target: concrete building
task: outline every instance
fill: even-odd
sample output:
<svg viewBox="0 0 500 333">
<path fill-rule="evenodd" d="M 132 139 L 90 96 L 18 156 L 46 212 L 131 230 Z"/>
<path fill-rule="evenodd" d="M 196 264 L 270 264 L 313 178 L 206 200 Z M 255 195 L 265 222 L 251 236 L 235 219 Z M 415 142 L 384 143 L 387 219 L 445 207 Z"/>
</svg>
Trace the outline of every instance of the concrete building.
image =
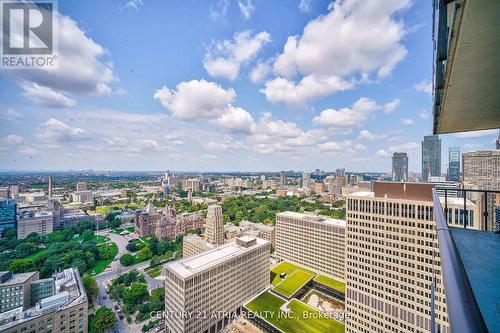
<svg viewBox="0 0 500 333">
<path fill-rule="evenodd" d="M 441 177 L 441 140 L 438 135 L 426 135 L 424 139 L 421 144 L 422 152 L 422 181 L 428 181 L 431 176 L 437 177 Z"/>
<path fill-rule="evenodd" d="M 281 171 L 280 174 L 280 186 L 284 186 L 283 187 L 287 185 L 287 176 L 286 171 Z"/>
<path fill-rule="evenodd" d="M 276 214 L 276 246 L 275 244 L 276 256 L 281 259 L 292 262 L 310 269 L 333 277 L 337 279 L 344 280 L 345 276 L 345 221 L 322 216 L 292 212 L 284 212 Z"/>
<path fill-rule="evenodd" d="M 447 180 L 450 181 L 459 182 L 460 180 L 460 147 L 450 147 L 449 150 L 449 155 L 448 153 L 449 158 L 447 176 Z"/>
<path fill-rule="evenodd" d="M 344 177 L 345 175 L 345 168 L 337 168 L 335 172 L 336 177 Z"/>
<path fill-rule="evenodd" d="M 438 246 L 435 236 L 434 208 L 432 198 L 432 184 L 412 183 L 390 183 L 375 182 L 373 192 L 359 192 L 347 196 L 346 227 L 346 333 L 399 332 L 429 332 L 431 316 L 431 286 L 435 277 L 436 284 L 435 295 L 436 323 L 440 326 L 438 332 L 449 333 L 446 304 L 439 259 Z"/>
<path fill-rule="evenodd" d="M 8 187 L 0 187 L 0 199 L 9 199 L 10 197 L 10 188 Z"/>
<path fill-rule="evenodd" d="M 302 174 L 301 187 L 304 188 L 309 188 L 309 185 L 311 180 L 311 176 L 310 172 L 306 171 L 305 170 Z"/>
<path fill-rule="evenodd" d="M 207 209 L 207 215 L 206 219 L 205 232 L 206 240 L 210 243 L 216 245 L 220 245 L 224 243 L 224 218 L 222 212 L 222 207 L 218 205 L 210 205 Z"/>
<path fill-rule="evenodd" d="M 325 192 L 327 188 L 326 187 L 325 183 L 321 181 L 317 182 L 315 182 L 313 183 L 313 187 L 312 189 L 314 192 L 315 193 L 319 194 Z"/>
<path fill-rule="evenodd" d="M 11 185 L 10 188 L 10 196 L 13 200 L 14 199 L 19 195 L 19 185 Z"/>
<path fill-rule="evenodd" d="M 395 152 L 392 157 L 392 180 L 397 182 L 402 181 L 407 181 L 408 179 L 408 157 L 407 153 L 401 152 Z"/>
<path fill-rule="evenodd" d="M 83 191 L 87 191 L 87 183 L 85 182 L 78 182 L 76 185 L 76 192 Z"/>
<path fill-rule="evenodd" d="M 215 246 L 199 236 L 195 234 L 194 235 L 190 234 L 183 237 L 183 258 L 190 257 L 210 249 L 213 249 Z"/>
<path fill-rule="evenodd" d="M 0 237 L 2 234 L 4 229 L 9 228 L 17 228 L 17 204 L 15 200 L 11 199 L 0 199 Z"/>
<path fill-rule="evenodd" d="M 182 188 L 184 191 L 188 191 L 195 192 L 200 191 L 201 187 L 201 180 L 199 179 L 183 179 L 182 182 Z"/>
<path fill-rule="evenodd" d="M 39 289 L 34 295 L 47 296 L 42 298 L 33 306 L 28 307 L 22 306 L 0 313 L 0 332 L 5 333 L 19 333 L 23 332 L 36 333 L 83 333 L 88 332 L 88 300 L 78 270 L 74 268 L 70 268 L 61 272 L 55 273 L 51 279 L 38 280 L 34 281 L 32 279 L 24 285 L 29 289 L 23 289 L 24 293 L 28 291 L 32 294 L 35 289 Z M 17 279 L 14 274 L 11 279 Z M 38 275 L 38 273 L 27 273 L 34 274 Z"/>
<path fill-rule="evenodd" d="M 172 262 L 165 265 L 165 308 L 167 312 L 165 323 L 167 332 L 178 333 L 211 333 L 220 332 L 234 318 L 240 313 L 242 305 L 262 291 L 269 285 L 270 253 L 270 242 L 261 239 L 250 237 L 242 237 L 233 242 L 225 244 L 191 257 Z M 186 314 L 184 317 L 175 314 Z"/>
<path fill-rule="evenodd" d="M 39 272 L 34 272 L 14 274 L 11 272 L 0 272 L 0 313 L 2 313 L 20 307 L 26 309 L 30 307 L 31 299 L 31 285 L 34 281 L 39 279 Z"/>
<path fill-rule="evenodd" d="M 53 213 L 50 211 L 29 211 L 19 216 L 17 228 L 17 239 L 24 239 L 30 234 L 34 232 L 41 236 L 49 234 L 53 232 L 53 224 L 54 226 Z"/>
<path fill-rule="evenodd" d="M 53 189 L 52 176 L 48 176 L 48 197 L 49 199 L 52 198 L 53 192 L 52 194 Z"/>
<path fill-rule="evenodd" d="M 93 201 L 93 196 L 92 191 L 89 191 L 86 190 L 82 191 L 77 191 L 72 194 L 72 198 L 74 203 L 92 203 Z"/>
<path fill-rule="evenodd" d="M 252 236 L 266 240 L 270 242 L 273 247 L 275 246 L 275 228 L 274 226 L 261 223 L 257 223 L 248 221 L 240 221 L 239 225 L 241 229 L 241 236 Z"/>
</svg>

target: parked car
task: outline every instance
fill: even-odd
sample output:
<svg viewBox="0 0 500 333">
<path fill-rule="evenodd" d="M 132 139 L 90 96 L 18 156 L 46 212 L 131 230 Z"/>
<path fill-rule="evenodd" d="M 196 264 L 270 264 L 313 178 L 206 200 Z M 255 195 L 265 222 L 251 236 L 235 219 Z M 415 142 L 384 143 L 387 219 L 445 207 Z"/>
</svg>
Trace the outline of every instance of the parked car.
<svg viewBox="0 0 500 333">
<path fill-rule="evenodd" d="M 118 310 L 117 313 L 119 317 L 120 320 L 124 319 L 124 315 L 122 311 L 120 310 Z"/>
</svg>

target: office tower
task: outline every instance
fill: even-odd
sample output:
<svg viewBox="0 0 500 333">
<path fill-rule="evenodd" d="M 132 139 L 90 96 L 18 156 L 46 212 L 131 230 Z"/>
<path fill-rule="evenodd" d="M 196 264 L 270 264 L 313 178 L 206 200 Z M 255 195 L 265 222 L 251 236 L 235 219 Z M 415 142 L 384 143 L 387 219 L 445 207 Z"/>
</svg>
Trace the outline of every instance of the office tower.
<svg viewBox="0 0 500 333">
<path fill-rule="evenodd" d="M 15 200 L 11 199 L 0 199 L 0 236 L 3 234 L 3 230 L 7 228 L 17 228 L 17 204 Z"/>
<path fill-rule="evenodd" d="M 427 135 L 422 142 L 422 181 L 424 182 L 429 181 L 430 177 L 441 177 L 441 140 L 438 135 Z"/>
<path fill-rule="evenodd" d="M 183 179 L 182 182 L 182 187 L 183 191 L 190 191 L 195 192 L 200 190 L 201 188 L 201 182 L 199 179 L 193 178 L 195 179 Z"/>
<path fill-rule="evenodd" d="M 282 186 L 286 186 L 287 184 L 287 176 L 286 171 L 281 171 L 280 174 L 280 185 Z"/>
<path fill-rule="evenodd" d="M 240 221 L 239 226 L 242 236 L 251 236 L 263 239 L 269 241 L 274 248 L 275 245 L 275 228 L 274 226 L 261 223 L 257 223 L 248 221 Z"/>
<path fill-rule="evenodd" d="M 14 199 L 15 198 L 19 195 L 19 185 L 13 185 L 11 186 L 10 187 L 10 197 Z"/>
<path fill-rule="evenodd" d="M 87 191 L 87 186 L 86 182 L 78 182 L 76 185 L 76 190 L 77 192 L 82 191 Z"/>
<path fill-rule="evenodd" d="M 462 162 L 463 168 L 463 183 L 465 188 L 492 190 L 496 190 L 500 189 L 500 150 L 488 150 L 486 151 L 477 151 L 464 153 Z M 495 231 L 500 230 L 500 226 L 496 224 L 495 217 L 495 196 L 491 194 L 487 195 L 485 204 L 484 195 L 471 194 L 471 197 L 480 200 L 481 204 L 488 206 L 488 218 L 482 222 L 484 228 L 490 231 Z"/>
<path fill-rule="evenodd" d="M 9 199 L 10 197 L 10 191 L 9 187 L 3 187 L 1 188 L 0 189 L 0 199 Z"/>
<path fill-rule="evenodd" d="M 309 188 L 309 184 L 311 179 L 310 176 L 310 172 L 306 171 L 305 170 L 302 174 L 302 182 L 301 187 L 304 188 Z"/>
<path fill-rule="evenodd" d="M 496 138 L 496 149 L 499 150 L 500 150 L 500 130 L 499 133 L 497 140 Z"/>
<path fill-rule="evenodd" d="M 49 279 L 38 280 L 38 272 L 15 274 L 4 272 L 0 272 L 0 297 L 14 298 L 18 306 L 4 312 L 0 313 L 0 332 L 5 333 L 31 332 L 42 333 L 81 333 L 88 332 L 88 300 L 78 270 L 73 267 L 53 274 Z M 25 300 L 27 295 L 28 300 L 21 303 L 21 297 Z M 6 301 L 1 303 L 5 306 Z"/>
<path fill-rule="evenodd" d="M 335 172 L 336 177 L 341 177 L 345 176 L 345 168 L 337 168 Z"/>
<path fill-rule="evenodd" d="M 206 240 L 210 243 L 216 245 L 220 245 L 224 243 L 224 219 L 222 211 L 222 207 L 218 205 L 211 205 L 207 207 L 207 212 L 205 232 Z"/>
<path fill-rule="evenodd" d="M 457 182 L 460 181 L 460 147 L 450 147 L 449 150 L 449 155 L 448 174 L 447 181 L 453 181 Z"/>
<path fill-rule="evenodd" d="M 49 199 L 52 198 L 53 185 L 52 180 L 52 176 L 48 176 L 48 197 Z M 78 188 L 78 185 L 77 186 Z"/>
<path fill-rule="evenodd" d="M 392 161 L 392 180 L 395 181 L 407 181 L 408 179 L 408 157 L 407 153 L 401 152 L 396 152 L 393 154 Z"/>
<path fill-rule="evenodd" d="M 53 213 L 50 211 L 44 211 L 36 212 L 30 211 L 21 215 L 18 221 L 17 230 L 17 238 L 22 239 L 26 238 L 30 233 L 36 233 L 41 236 L 49 234 L 53 232 Z"/>
<path fill-rule="evenodd" d="M 347 196 L 346 227 L 346 285 L 346 333 L 397 332 L 430 332 L 431 310 L 431 284 L 436 280 L 435 298 L 436 322 L 440 328 L 437 332 L 449 332 L 445 295 L 442 280 L 437 242 L 434 235 L 435 230 L 434 209 L 432 198 L 432 184 L 413 183 L 375 182 L 373 192 L 358 192 Z"/>
<path fill-rule="evenodd" d="M 194 256 L 169 263 L 165 265 L 165 307 L 167 314 L 165 321 L 167 332 L 178 333 L 208 333 L 221 331 L 235 315 L 240 313 L 242 305 L 261 292 L 269 285 L 270 255 L 270 245 L 268 241 L 257 238 L 245 236 L 237 239 L 233 242 L 222 245 Z M 185 316 L 179 316 L 175 314 L 188 314 Z"/>
<path fill-rule="evenodd" d="M 276 227 L 275 242 L 276 256 L 279 258 L 331 276 L 338 279 L 344 280 L 345 276 L 345 268 L 344 264 L 345 250 L 345 221 L 322 216 L 292 212 L 287 212 L 289 211 L 276 214 Z"/>
<path fill-rule="evenodd" d="M 74 203 L 92 203 L 93 201 L 93 195 L 92 191 L 88 190 L 83 190 L 85 191 L 77 191 L 72 194 L 72 199 Z"/>
<path fill-rule="evenodd" d="M 190 257 L 210 249 L 214 248 L 213 244 L 207 242 L 206 240 L 195 234 L 191 234 L 183 237 L 183 258 Z"/>
</svg>

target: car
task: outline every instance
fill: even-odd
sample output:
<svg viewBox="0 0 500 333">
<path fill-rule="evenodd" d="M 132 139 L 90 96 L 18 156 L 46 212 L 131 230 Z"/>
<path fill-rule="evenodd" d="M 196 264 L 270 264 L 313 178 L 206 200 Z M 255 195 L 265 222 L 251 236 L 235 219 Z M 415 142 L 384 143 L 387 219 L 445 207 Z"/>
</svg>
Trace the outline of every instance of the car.
<svg viewBox="0 0 500 333">
<path fill-rule="evenodd" d="M 103 305 L 103 301 L 101 299 L 100 301 L 99 299 L 98 304 L 102 306 Z"/>
<path fill-rule="evenodd" d="M 118 329 L 116 329 L 112 332 L 115 333 L 120 333 L 120 330 Z"/>
<path fill-rule="evenodd" d="M 108 286 L 105 287 L 105 292 L 109 294 L 110 291 Z"/>
<path fill-rule="evenodd" d="M 120 310 L 118 310 L 117 313 L 119 317 L 120 320 L 124 319 L 124 315 L 122 311 Z"/>
<path fill-rule="evenodd" d="M 109 299 L 113 299 L 113 297 L 111 293 L 109 296 Z"/>
<path fill-rule="evenodd" d="M 105 294 L 102 298 L 105 300 L 106 298 L 107 300 L 107 296 Z"/>
</svg>

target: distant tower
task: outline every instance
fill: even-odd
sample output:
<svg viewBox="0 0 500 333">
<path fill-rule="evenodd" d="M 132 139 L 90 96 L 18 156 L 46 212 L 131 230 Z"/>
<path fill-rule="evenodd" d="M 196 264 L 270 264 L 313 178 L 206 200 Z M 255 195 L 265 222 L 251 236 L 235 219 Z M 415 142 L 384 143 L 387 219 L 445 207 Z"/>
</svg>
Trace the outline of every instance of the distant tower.
<svg viewBox="0 0 500 333">
<path fill-rule="evenodd" d="M 218 205 L 210 205 L 207 209 L 206 225 L 205 232 L 206 240 L 210 243 L 216 245 L 220 245 L 224 244 L 224 224 L 222 211 L 222 207 Z"/>
<path fill-rule="evenodd" d="M 52 182 L 52 176 L 48 176 L 48 197 L 49 199 L 52 198 L 53 183 Z"/>
<path fill-rule="evenodd" d="M 499 150 L 500 150 L 500 130 L 499 133 L 498 137 L 496 141 L 496 149 Z"/>
<path fill-rule="evenodd" d="M 392 161 L 392 180 L 395 181 L 407 181 L 408 179 L 408 157 L 407 153 L 403 152 L 396 152 L 393 154 Z"/>
<path fill-rule="evenodd" d="M 424 136 L 424 140 L 422 142 L 422 181 L 425 182 L 429 181 L 431 177 L 441 177 L 441 140 L 438 135 L 427 135 L 429 136 Z"/>
<path fill-rule="evenodd" d="M 287 178 L 286 171 L 281 171 L 280 176 L 280 185 L 282 186 L 286 186 L 287 184 Z"/>
<path fill-rule="evenodd" d="M 447 178 L 448 181 L 453 181 L 457 182 L 460 181 L 460 158 L 461 160 L 460 151 L 460 147 L 450 147 L 449 150 L 449 160 Z"/>
<path fill-rule="evenodd" d="M 76 185 L 76 190 L 77 192 L 82 191 L 87 191 L 87 186 L 86 182 L 78 182 Z"/>
</svg>

